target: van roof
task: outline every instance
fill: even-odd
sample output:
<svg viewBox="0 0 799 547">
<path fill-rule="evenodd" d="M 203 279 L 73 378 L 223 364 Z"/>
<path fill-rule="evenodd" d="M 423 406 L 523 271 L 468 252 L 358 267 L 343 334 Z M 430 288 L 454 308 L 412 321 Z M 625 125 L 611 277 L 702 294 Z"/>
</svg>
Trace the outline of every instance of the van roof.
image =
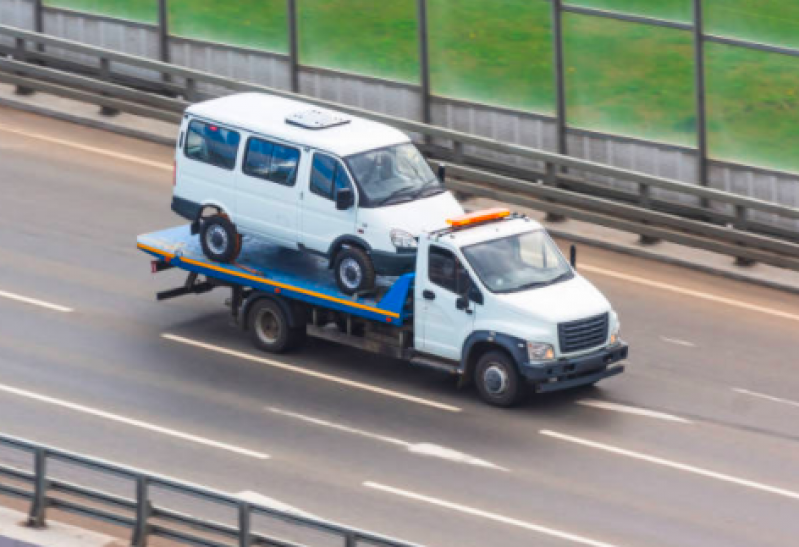
<svg viewBox="0 0 799 547">
<path fill-rule="evenodd" d="M 304 146 L 327 151 L 342 157 L 374 149 L 410 142 L 409 136 L 387 125 L 327 109 L 303 102 L 260 93 L 245 93 L 227 96 L 198 103 L 189 107 L 185 113 L 225 125 Z M 344 117 L 348 122 L 313 130 L 294 123 L 287 122 L 287 118 L 305 113 L 312 109 L 336 117 Z"/>
</svg>

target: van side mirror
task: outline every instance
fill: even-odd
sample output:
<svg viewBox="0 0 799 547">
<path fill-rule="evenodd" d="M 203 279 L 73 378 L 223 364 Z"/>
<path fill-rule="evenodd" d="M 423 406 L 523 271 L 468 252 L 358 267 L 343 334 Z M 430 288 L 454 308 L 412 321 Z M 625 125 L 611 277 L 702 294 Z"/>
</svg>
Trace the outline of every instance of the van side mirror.
<svg viewBox="0 0 799 547">
<path fill-rule="evenodd" d="M 342 188 L 337 191 L 336 198 L 336 210 L 346 210 L 353 206 L 354 202 L 354 196 L 353 192 L 351 188 Z"/>
<path fill-rule="evenodd" d="M 573 243 L 570 247 L 570 263 L 573 269 L 576 269 L 577 261 L 577 251 L 576 247 Z"/>
</svg>

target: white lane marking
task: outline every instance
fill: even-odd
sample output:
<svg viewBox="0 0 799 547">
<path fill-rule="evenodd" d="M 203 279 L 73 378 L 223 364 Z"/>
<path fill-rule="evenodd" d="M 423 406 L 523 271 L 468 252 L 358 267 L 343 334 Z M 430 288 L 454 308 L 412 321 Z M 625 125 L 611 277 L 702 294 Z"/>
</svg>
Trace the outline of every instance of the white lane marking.
<svg viewBox="0 0 799 547">
<path fill-rule="evenodd" d="M 119 160 L 130 162 L 145 166 L 168 171 L 173 171 L 173 165 L 166 163 L 143 159 L 135 156 L 116 152 L 106 149 L 89 146 L 36 133 L 32 133 L 13 128 L 0 124 L 3 131 L 46 142 L 63 146 L 82 151 L 96 154 Z"/>
<path fill-rule="evenodd" d="M 696 345 L 688 341 L 662 336 L 660 336 L 660 340 L 670 343 L 686 347 L 696 347 Z"/>
<path fill-rule="evenodd" d="M 626 449 L 548 430 L 540 430 L 541 435 L 588 447 L 671 468 L 706 477 L 789 498 L 799 500 L 799 493 L 785 489 L 705 469 Z"/>
<path fill-rule="evenodd" d="M 75 311 L 71 308 L 20 295 L 4 291 L 0 291 L 0 297 L 9 299 L 29 304 L 60 312 L 67 313 Z"/>
<path fill-rule="evenodd" d="M 467 506 L 452 502 L 412 492 L 370 481 L 366 481 L 362 484 L 368 488 L 448 509 L 462 513 L 529 530 L 549 536 L 593 547 L 618 547 L 612 544 L 583 536 L 537 524 Z"/>
<path fill-rule="evenodd" d="M 791 406 L 799 407 L 799 402 L 781 398 L 770 395 L 765 394 L 756 392 L 741 388 L 731 388 L 736 392 L 742 394 L 748 395 L 779 403 L 784 404 Z"/>
<path fill-rule="evenodd" d="M 701 299 L 738 308 L 761 313 L 781 318 L 799 322 L 799 314 L 795 314 L 724 297 L 712 294 L 672 285 L 617 272 L 593 266 L 584 263 L 580 268 L 585 271 L 591 272 L 670 292 Z"/>
<path fill-rule="evenodd" d="M 39 394 L 11 386 L 0 384 L 0 392 L 3 392 L 86 414 L 169 436 L 194 443 L 259 459 L 269 459 L 268 455 L 241 447 L 216 441 L 149 423 L 59 399 Z"/>
<path fill-rule="evenodd" d="M 677 416 L 660 412 L 637 407 L 629 406 L 611 402 L 593 399 L 584 399 L 576 401 L 579 405 L 624 413 L 675 422 L 690 424 L 691 421 Z"/>
<path fill-rule="evenodd" d="M 266 365 L 283 370 L 316 378 L 389 397 L 451 412 L 461 412 L 461 408 L 414 396 L 347 379 L 342 378 L 269 359 L 230 349 L 171 334 L 165 333 L 161 337 L 169 340 L 223 354 Z"/>
<path fill-rule="evenodd" d="M 489 462 L 452 449 L 430 443 L 414 443 L 362 430 L 334 422 L 273 407 L 268 407 L 269 412 L 296 419 L 316 425 L 360 436 L 403 447 L 412 453 L 431 457 L 435 457 L 455 462 L 505 471 L 509 470 Z"/>
<path fill-rule="evenodd" d="M 258 493 L 253 491 L 244 491 L 234 495 L 234 496 L 253 504 L 277 510 L 297 516 L 316 519 L 318 520 L 319 517 L 304 511 L 275 499 Z"/>
</svg>

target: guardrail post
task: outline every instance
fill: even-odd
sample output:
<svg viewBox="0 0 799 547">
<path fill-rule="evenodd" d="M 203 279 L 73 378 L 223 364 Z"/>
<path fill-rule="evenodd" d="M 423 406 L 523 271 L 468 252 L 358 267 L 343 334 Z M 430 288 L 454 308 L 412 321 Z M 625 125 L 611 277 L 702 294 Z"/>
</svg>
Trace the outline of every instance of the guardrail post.
<svg viewBox="0 0 799 547">
<path fill-rule="evenodd" d="M 146 547 L 149 533 L 149 526 L 148 522 L 151 512 L 151 507 L 149 497 L 149 478 L 143 475 L 139 475 L 136 480 L 136 517 L 131 544 L 132 547 Z"/>
<path fill-rule="evenodd" d="M 42 0 L 34 0 L 33 5 L 33 16 L 34 30 L 38 33 L 43 33 L 44 31 L 43 8 L 43 4 Z M 43 44 L 39 44 L 37 47 L 37 51 L 44 52 L 45 49 Z"/>
<path fill-rule="evenodd" d="M 345 538 L 344 547 L 356 547 L 358 542 L 357 540 L 358 540 L 357 536 L 353 531 L 352 533 L 351 531 L 346 533 Z"/>
<path fill-rule="evenodd" d="M 23 38 L 15 38 L 15 48 L 13 58 L 18 61 L 23 62 L 27 62 L 26 40 Z M 36 90 L 19 85 L 15 89 L 15 95 L 26 96 L 34 94 Z M 17 72 L 17 76 L 24 76 L 25 73 Z"/>
<path fill-rule="evenodd" d="M 298 17 L 296 0 L 287 0 L 287 9 L 289 48 L 289 57 L 290 73 L 291 91 L 295 93 L 300 93 L 299 70 L 299 54 Z"/>
<path fill-rule="evenodd" d="M 193 102 L 197 101 L 197 84 L 194 78 L 187 77 L 185 80 L 185 90 L 184 97 L 186 101 Z"/>
<path fill-rule="evenodd" d="M 27 524 L 31 527 L 36 528 L 41 528 L 45 526 L 46 519 L 47 497 L 48 482 L 46 472 L 47 472 L 46 465 L 47 453 L 45 449 L 41 448 L 36 448 L 34 455 L 34 478 L 35 482 L 34 489 L 34 494 Z"/>
<path fill-rule="evenodd" d="M 431 123 L 432 118 L 431 101 L 431 85 L 429 61 L 429 45 L 427 0 L 417 0 L 417 18 L 420 68 L 420 76 L 422 111 L 422 121 L 427 124 Z M 426 136 L 425 141 L 430 140 Z"/>
<path fill-rule="evenodd" d="M 100 59 L 100 75 L 103 81 L 111 82 L 112 78 L 111 71 L 111 61 L 107 58 L 104 57 Z M 101 106 L 100 114 L 106 116 L 115 116 L 120 114 L 120 110 L 105 106 Z M 103 93 L 102 96 L 110 96 L 106 93 Z"/>
<path fill-rule="evenodd" d="M 158 28 L 160 61 L 166 63 L 170 63 L 169 38 L 168 11 L 168 0 L 158 0 Z M 169 81 L 169 75 L 164 74 L 164 80 Z"/>
<path fill-rule="evenodd" d="M 748 222 L 748 210 L 744 205 L 736 204 L 735 207 L 735 216 L 734 227 L 739 230 L 746 231 Z M 742 267 L 753 267 L 758 261 L 738 256 L 735 259 L 735 265 Z"/>
<path fill-rule="evenodd" d="M 650 185 L 639 183 L 639 200 L 641 205 L 647 208 L 651 208 L 651 190 Z M 659 238 L 647 235 L 639 234 L 639 243 L 643 245 L 654 245 L 663 241 Z"/>
<path fill-rule="evenodd" d="M 239 547 L 251 547 L 252 543 L 251 532 L 251 515 L 250 504 L 246 502 L 240 502 L 238 508 L 239 536 Z"/>
</svg>

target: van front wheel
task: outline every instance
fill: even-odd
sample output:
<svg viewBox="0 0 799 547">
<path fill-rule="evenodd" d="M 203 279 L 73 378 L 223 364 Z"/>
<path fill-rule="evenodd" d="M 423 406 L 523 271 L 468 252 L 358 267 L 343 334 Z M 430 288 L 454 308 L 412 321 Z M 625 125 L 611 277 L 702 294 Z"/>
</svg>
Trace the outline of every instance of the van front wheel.
<svg viewBox="0 0 799 547">
<path fill-rule="evenodd" d="M 237 258 L 240 251 L 240 238 L 235 227 L 227 217 L 222 215 L 216 215 L 203 220 L 200 235 L 201 244 L 204 254 L 210 259 L 217 262 L 225 263 L 229 263 L 233 261 Z"/>
<path fill-rule="evenodd" d="M 342 249 L 337 253 L 334 265 L 334 270 L 337 284 L 340 290 L 346 294 L 350 295 L 373 289 L 375 285 L 376 274 L 373 263 L 367 253 L 363 250 L 357 247 L 348 247 Z"/>
</svg>

